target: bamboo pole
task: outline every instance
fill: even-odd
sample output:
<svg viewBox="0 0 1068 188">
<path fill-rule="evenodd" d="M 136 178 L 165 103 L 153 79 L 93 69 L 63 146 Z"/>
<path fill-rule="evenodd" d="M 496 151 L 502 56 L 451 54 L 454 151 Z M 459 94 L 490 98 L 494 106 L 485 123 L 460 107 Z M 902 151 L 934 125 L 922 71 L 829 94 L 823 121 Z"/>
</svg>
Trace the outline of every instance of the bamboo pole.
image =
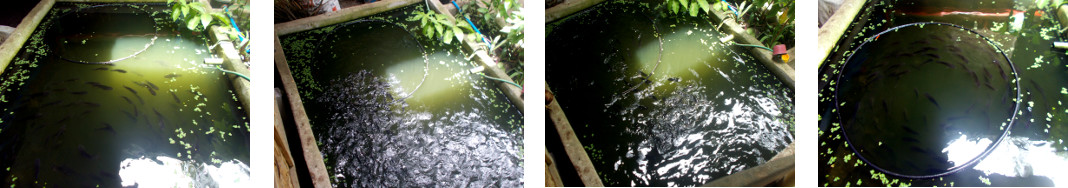
<svg viewBox="0 0 1068 188">
<path fill-rule="evenodd" d="M 275 29 L 276 35 L 280 36 L 318 28 L 341 23 L 359 18 L 364 17 L 417 3 L 424 2 L 421 0 L 382 0 L 382 1 L 345 8 L 335 12 L 330 12 L 314 16 L 299 19 L 283 23 L 275 24 Z"/>
<path fill-rule="evenodd" d="M 567 0 L 562 3 L 545 10 L 545 16 L 546 23 L 550 23 L 558 19 L 566 17 L 577 12 L 605 1 L 606 0 Z"/>
<path fill-rule="evenodd" d="M 13 33 L 5 40 L 3 44 L 0 44 L 0 73 L 2 73 L 11 62 L 26 42 L 31 36 L 50 9 L 55 4 L 55 0 L 42 0 L 34 7 L 26 17 L 24 17 Z"/>
<path fill-rule="evenodd" d="M 332 188 L 322 155 L 318 148 L 317 142 L 312 131 L 309 118 L 305 112 L 297 87 L 294 81 L 279 40 L 276 35 L 274 42 L 275 46 L 274 52 L 276 69 L 280 75 L 285 94 L 288 100 L 292 115 L 298 130 L 297 134 L 301 142 L 301 146 L 305 160 L 304 162 L 307 164 L 312 183 L 316 188 Z"/>
<path fill-rule="evenodd" d="M 559 134 L 565 151 L 571 162 L 578 174 L 581 181 L 588 187 L 600 187 L 604 186 L 598 175 L 596 170 L 584 149 L 582 144 L 572 128 L 562 108 L 555 99 L 555 97 L 551 97 L 551 101 L 547 105 L 547 115 L 549 115 L 554 127 Z M 552 94 L 546 82 L 546 95 L 551 96 Z"/>
<path fill-rule="evenodd" d="M 854 17 L 862 10 L 863 6 L 866 2 L 866 0 L 846 0 L 825 24 L 820 28 L 818 33 L 817 60 L 817 64 L 822 64 L 853 21 Z"/>
</svg>

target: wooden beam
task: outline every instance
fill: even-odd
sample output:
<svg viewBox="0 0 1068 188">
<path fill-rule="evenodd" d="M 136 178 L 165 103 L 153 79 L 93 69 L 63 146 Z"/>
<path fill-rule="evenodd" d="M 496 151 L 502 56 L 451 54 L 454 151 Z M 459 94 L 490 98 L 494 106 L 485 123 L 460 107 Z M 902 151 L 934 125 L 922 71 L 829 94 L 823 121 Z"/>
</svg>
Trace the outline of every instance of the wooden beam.
<svg viewBox="0 0 1068 188">
<path fill-rule="evenodd" d="M 749 48 L 750 54 L 756 57 L 756 59 L 763 63 L 763 65 L 789 87 L 793 88 L 795 84 L 795 71 L 792 65 L 773 60 L 772 52 L 758 48 Z M 746 32 L 739 24 L 732 19 L 728 18 L 727 13 L 717 10 L 712 10 L 712 16 L 728 28 L 726 30 L 734 35 L 734 41 L 741 44 L 762 45 L 762 43 L 755 37 Z"/>
<path fill-rule="evenodd" d="M 543 186 L 550 187 L 562 187 L 564 186 L 558 171 L 556 163 L 549 152 L 546 149 L 544 153 L 545 165 L 545 185 Z"/>
<path fill-rule="evenodd" d="M 329 188 L 333 186 L 330 183 L 329 178 L 322 155 L 318 148 L 313 131 L 312 132 L 309 118 L 305 112 L 299 93 L 284 55 L 284 52 L 277 35 L 274 40 L 275 46 L 274 52 L 276 69 L 280 75 L 283 87 L 290 106 L 292 115 L 296 125 L 303 155 L 307 164 L 312 183 L 316 188 Z"/>
<path fill-rule="evenodd" d="M 719 178 L 710 183 L 703 185 L 705 187 L 744 187 L 767 186 L 788 176 L 794 172 L 794 155 L 790 155 L 769 161 L 765 164 L 738 172 L 725 177 Z"/>
<path fill-rule="evenodd" d="M 570 15 L 605 1 L 606 0 L 566 0 L 566 1 L 550 8 L 545 10 L 545 16 L 546 23 L 550 23 L 558 19 L 564 18 Z"/>
<path fill-rule="evenodd" d="M 846 0 L 823 26 L 824 27 L 819 28 L 818 36 L 817 57 L 817 64 L 822 64 L 830 54 L 832 50 L 853 21 L 856 16 L 862 9 L 864 4 L 866 4 L 866 0 Z"/>
<path fill-rule="evenodd" d="M 557 102 L 553 96 L 552 99 L 546 107 L 547 111 L 546 114 L 549 115 L 554 127 L 559 134 L 565 151 L 571 162 L 585 186 L 590 187 L 600 187 L 604 186 L 596 171 L 589 157 L 567 119 L 567 118 L 561 107 Z M 546 95 L 552 95 L 552 94 L 546 82 Z"/>
<path fill-rule="evenodd" d="M 377 2 L 360 5 L 342 9 L 335 12 L 330 12 L 314 16 L 299 19 L 283 23 L 275 24 L 275 29 L 276 35 L 280 36 L 318 28 L 336 24 L 379 13 L 410 5 L 411 4 L 424 2 L 421 0 L 383 0 Z"/>
<path fill-rule="evenodd" d="M 299 180 L 296 171 L 295 163 L 290 152 L 283 121 L 284 121 L 281 117 L 281 112 L 278 105 L 284 101 L 279 98 L 276 98 L 274 108 L 275 112 L 274 119 L 274 132 L 275 154 L 274 156 L 275 160 L 275 188 L 292 188 L 299 187 Z"/>
<path fill-rule="evenodd" d="M 55 0 L 41 0 L 30 12 L 26 17 L 24 17 L 13 33 L 0 45 L 0 73 L 2 73 L 11 62 L 36 29 L 42 20 L 47 14 L 51 8 L 55 4 Z"/>
</svg>

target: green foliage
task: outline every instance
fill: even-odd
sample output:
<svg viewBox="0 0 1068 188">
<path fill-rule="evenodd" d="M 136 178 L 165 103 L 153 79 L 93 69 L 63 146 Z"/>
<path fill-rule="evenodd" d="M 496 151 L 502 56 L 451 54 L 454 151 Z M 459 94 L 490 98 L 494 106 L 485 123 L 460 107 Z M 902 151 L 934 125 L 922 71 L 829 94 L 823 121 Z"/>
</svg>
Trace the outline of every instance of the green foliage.
<svg viewBox="0 0 1068 188">
<path fill-rule="evenodd" d="M 450 44 L 454 39 L 461 41 L 468 36 L 472 36 L 473 30 L 465 24 L 457 24 L 456 21 L 451 20 L 445 15 L 428 11 L 424 12 L 420 11 L 416 11 L 414 16 L 409 17 L 407 21 L 419 21 L 423 36 L 430 38 L 438 38 L 440 37 L 445 44 Z"/>
<path fill-rule="evenodd" d="M 207 5 L 200 2 L 186 2 L 186 0 L 168 0 L 168 4 L 171 4 L 172 8 L 172 20 L 177 21 L 182 20 L 188 29 L 193 30 L 206 30 L 211 24 L 218 24 L 222 27 L 230 28 L 230 24 L 229 20 L 224 14 L 217 12 L 210 12 Z"/>
<path fill-rule="evenodd" d="M 661 6 L 666 6 L 666 10 L 670 10 L 671 14 L 684 14 L 688 15 L 692 17 L 696 17 L 702 13 L 708 14 L 712 10 L 708 0 L 669 0 L 664 2 Z"/>
</svg>

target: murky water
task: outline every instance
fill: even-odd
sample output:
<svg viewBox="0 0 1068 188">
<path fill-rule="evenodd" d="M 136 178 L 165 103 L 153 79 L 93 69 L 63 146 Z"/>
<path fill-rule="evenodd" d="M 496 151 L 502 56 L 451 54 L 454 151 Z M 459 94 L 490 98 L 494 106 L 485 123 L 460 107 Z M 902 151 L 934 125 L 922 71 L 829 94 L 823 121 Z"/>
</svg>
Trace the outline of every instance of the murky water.
<svg viewBox="0 0 1068 188">
<path fill-rule="evenodd" d="M 173 26 L 165 7 L 124 5 L 95 7 L 83 4 L 60 4 L 55 6 L 14 61 L 3 73 L 2 120 L 0 127 L 0 164 L 5 182 L 14 186 L 101 187 L 135 186 L 238 186 L 248 182 L 249 141 L 247 113 L 242 109 L 222 72 L 201 67 L 202 60 L 210 56 L 203 39 Z M 69 61 L 107 61 L 132 56 L 109 65 L 80 64 Z M 103 27 L 115 22 L 127 24 L 120 29 Z M 152 45 L 145 49 L 152 36 L 158 37 Z"/>
<path fill-rule="evenodd" d="M 792 142 L 793 100 L 792 89 L 785 86 L 756 60 L 743 52 L 748 50 L 720 42 L 722 35 L 707 20 L 689 19 L 676 19 L 672 16 L 658 16 L 659 12 L 642 8 L 639 4 L 607 3 L 546 26 L 552 29 L 547 38 L 547 81 L 567 115 L 605 185 L 614 186 L 695 186 L 764 163 Z"/>
<path fill-rule="evenodd" d="M 415 33 L 419 33 L 417 22 L 404 21 L 412 10 L 423 10 L 422 5 L 413 5 L 369 18 L 282 37 L 282 43 L 321 149 L 332 177 L 332 183 L 338 187 L 521 187 L 523 183 L 522 152 L 522 115 L 492 82 L 468 71 L 475 68 L 460 51 L 458 45 L 442 45 L 438 42 L 409 34 L 408 27 Z"/>
<path fill-rule="evenodd" d="M 1060 167 L 1068 164 L 1068 155 L 1063 140 L 1068 130 L 1064 129 L 1062 116 L 1068 114 L 1061 102 L 1065 96 L 1064 51 L 1052 49 L 1052 42 L 1061 40 L 1058 36 L 1059 25 L 1049 13 L 1051 9 L 1031 1 L 930 2 L 924 1 L 875 1 L 858 17 L 841 43 L 820 69 L 820 185 L 835 186 L 861 185 L 866 186 L 901 185 L 926 186 L 1048 186 L 1065 184 L 1063 175 L 1068 172 Z M 1006 52 L 1018 71 L 1019 79 L 1013 82 L 1011 74 L 1001 74 L 999 70 L 1008 71 L 1003 59 L 973 35 L 937 27 L 905 31 L 895 36 L 884 35 L 878 37 L 883 50 L 857 52 L 869 62 L 898 62 L 898 68 L 870 66 L 866 74 L 855 74 L 857 69 L 846 71 L 841 69 L 846 56 L 863 41 L 890 27 L 911 23 L 928 21 L 944 22 L 964 26 L 990 38 Z M 854 101 L 843 104 L 834 100 L 834 88 L 857 88 L 852 91 L 876 91 L 866 96 L 875 102 Z M 872 167 L 872 165 L 918 174 L 961 169 L 948 175 L 928 178 L 907 178 L 890 175 Z M 833 82 L 840 72 L 856 79 L 860 75 L 885 75 L 880 79 L 870 79 L 867 87 L 855 87 L 867 79 L 858 79 L 849 84 Z M 1010 133 L 980 161 L 973 165 L 965 163 L 993 146 L 1006 127 Z M 897 52 L 914 51 L 928 49 L 938 53 L 916 53 L 914 57 L 903 55 L 885 56 Z M 852 147 L 861 148 L 859 157 L 844 139 L 855 137 L 853 133 L 862 137 L 860 142 L 853 140 Z M 860 156 L 876 158 L 869 164 L 860 160 Z M 1012 108 L 1016 97 L 1020 98 L 1018 111 Z M 1013 113 L 1017 119 L 1011 126 L 1007 123 Z M 930 36 L 955 36 L 938 40 Z M 1015 84 L 1019 84 L 1020 95 L 1016 95 Z M 895 48 L 889 43 L 900 43 Z"/>
</svg>

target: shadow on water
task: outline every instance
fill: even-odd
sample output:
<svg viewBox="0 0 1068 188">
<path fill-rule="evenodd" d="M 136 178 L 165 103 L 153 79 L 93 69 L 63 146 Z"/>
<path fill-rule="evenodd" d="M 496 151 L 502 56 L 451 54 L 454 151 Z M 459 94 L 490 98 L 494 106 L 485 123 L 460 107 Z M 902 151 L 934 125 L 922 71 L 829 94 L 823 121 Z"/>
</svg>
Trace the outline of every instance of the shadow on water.
<svg viewBox="0 0 1068 188">
<path fill-rule="evenodd" d="M 547 80 L 594 164 L 602 180 L 608 186 L 695 186 L 761 164 L 792 142 L 792 89 L 785 87 L 756 60 L 742 52 L 746 50 L 721 43 L 718 38 L 724 37 L 706 20 L 668 16 L 637 3 L 605 3 L 548 25 L 552 29 L 547 38 Z"/>
</svg>

